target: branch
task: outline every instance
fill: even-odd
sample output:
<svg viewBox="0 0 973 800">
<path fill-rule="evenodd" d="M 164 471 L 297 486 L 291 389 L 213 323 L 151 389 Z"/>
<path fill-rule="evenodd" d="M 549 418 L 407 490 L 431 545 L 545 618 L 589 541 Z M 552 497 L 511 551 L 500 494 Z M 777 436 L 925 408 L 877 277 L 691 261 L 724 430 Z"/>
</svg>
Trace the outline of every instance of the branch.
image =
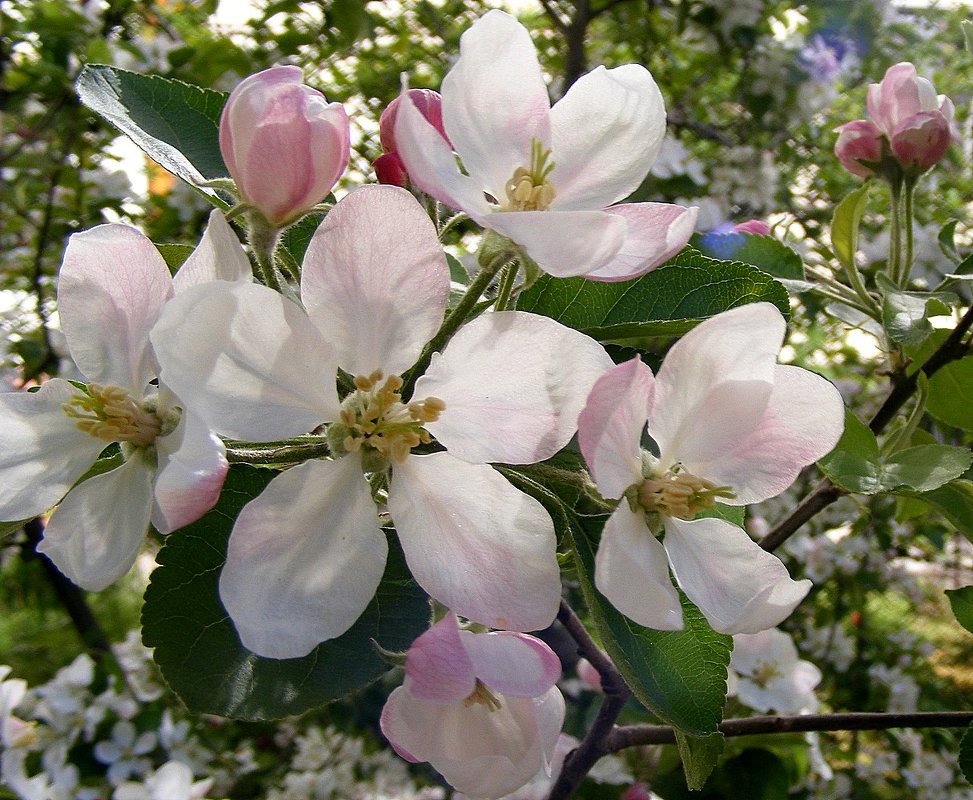
<svg viewBox="0 0 973 800">
<path fill-rule="evenodd" d="M 967 727 L 973 720 L 973 712 L 965 711 L 945 712 L 880 713 L 860 712 L 829 714 L 813 714 L 794 716 L 763 716 L 726 720 L 718 726 L 725 737 L 735 737 L 753 735 L 818 731 L 881 730 L 904 727 L 915 728 L 932 728 Z M 672 727 L 657 725 L 634 725 L 615 728 L 608 737 L 608 752 L 615 752 L 632 746 L 675 743 L 675 734 Z"/>
<path fill-rule="evenodd" d="M 893 378 L 893 389 L 869 423 L 870 430 L 877 435 L 894 417 L 916 390 L 919 372 L 930 377 L 945 365 L 961 358 L 969 352 L 969 345 L 962 340 L 973 325 L 973 305 L 965 313 L 956 327 L 920 368 L 907 375 L 904 369 L 898 371 Z M 845 494 L 844 490 L 834 485 L 828 478 L 824 478 L 815 487 L 794 509 L 791 513 L 777 524 L 759 543 L 764 550 L 771 551 L 779 546 L 816 514 Z"/>
</svg>

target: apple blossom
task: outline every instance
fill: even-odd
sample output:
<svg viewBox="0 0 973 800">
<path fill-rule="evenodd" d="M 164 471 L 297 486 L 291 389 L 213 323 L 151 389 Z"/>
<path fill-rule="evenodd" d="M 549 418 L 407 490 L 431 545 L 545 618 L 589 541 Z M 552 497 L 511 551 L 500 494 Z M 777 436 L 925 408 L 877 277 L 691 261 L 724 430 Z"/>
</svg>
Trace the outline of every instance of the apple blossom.
<svg viewBox="0 0 973 800">
<path fill-rule="evenodd" d="M 192 413 L 181 413 L 179 401 L 166 386 L 153 386 L 158 370 L 148 333 L 173 293 L 201 283 L 250 280 L 250 263 L 222 214 L 214 211 L 202 240 L 174 281 L 156 247 L 138 230 L 122 224 L 101 225 L 70 237 L 60 272 L 58 296 L 61 323 L 72 357 L 89 382 L 84 390 L 58 377 L 45 382 L 36 393 L 7 393 L 0 395 L 0 518 L 14 520 L 31 518 L 60 503 L 47 525 L 38 550 L 45 553 L 66 576 L 84 588 L 99 591 L 129 570 L 140 548 L 150 521 L 160 532 L 168 532 L 195 520 L 216 502 L 227 467 L 222 443 Z M 117 442 L 124 458 L 122 465 L 77 484 L 107 446 Z"/>
<path fill-rule="evenodd" d="M 394 130 L 399 108 L 404 98 L 410 99 L 422 115 L 439 133 L 449 145 L 442 120 L 442 99 L 438 92 L 427 89 L 410 89 L 404 94 L 394 99 L 383 112 L 379 121 L 379 131 L 383 154 L 372 163 L 379 182 L 404 187 L 408 184 L 408 175 L 397 150 Z"/>
<path fill-rule="evenodd" d="M 954 113 L 952 101 L 944 95 L 937 96 L 932 85 L 927 79 L 919 77 L 914 65 L 909 62 L 901 62 L 889 68 L 881 82 L 869 85 L 866 102 L 868 114 L 878 127 L 890 140 L 894 140 L 896 130 L 905 122 L 919 113 L 938 112 L 948 121 L 952 120 Z"/>
<path fill-rule="evenodd" d="M 419 203 L 405 189 L 365 185 L 338 202 L 314 234 L 302 267 L 301 298 L 306 310 L 264 286 L 246 285 L 219 292 L 205 286 L 170 303 L 153 334 L 165 380 L 217 431 L 236 438 L 267 441 L 304 434 L 326 423 L 333 460 L 311 460 L 284 472 L 242 510 L 233 528 L 219 592 L 245 646 L 265 657 L 298 657 L 348 629 L 367 606 L 384 572 L 387 545 L 365 473 L 388 477 L 388 507 L 412 575 L 428 593 L 469 619 L 496 628 L 530 630 L 548 626 L 556 614 L 561 590 L 553 525 L 543 506 L 508 483 L 489 463 L 527 464 L 549 458 L 570 440 L 587 393 L 611 360 L 597 342 L 552 320 L 521 312 L 487 313 L 461 327 L 404 399 L 402 377 L 444 320 L 450 277 L 435 229 Z M 354 377 L 354 389 L 339 399 L 335 377 L 339 367 Z"/>
<path fill-rule="evenodd" d="M 846 170 L 860 177 L 869 177 L 876 174 L 875 168 L 882 161 L 883 140 L 881 132 L 874 123 L 869 120 L 860 119 L 846 123 L 835 129 L 839 135 L 834 148 L 835 155 Z"/>
<path fill-rule="evenodd" d="M 797 713 L 814 711 L 817 706 L 814 690 L 821 680 L 821 672 L 814 664 L 800 659 L 791 637 L 779 629 L 772 628 L 752 634 L 738 634 L 733 637 L 734 645 L 729 666 L 736 674 L 736 694 L 740 702 L 760 712 Z"/>
<path fill-rule="evenodd" d="M 637 358 L 610 369 L 596 384 L 578 421 L 580 448 L 600 492 L 607 498 L 624 498 L 607 521 L 596 556 L 595 585 L 618 610 L 641 625 L 668 631 L 683 626 L 680 601 L 668 574 L 671 566 L 676 582 L 719 633 L 753 633 L 779 624 L 808 592 L 810 581 L 792 581 L 780 560 L 760 548 L 743 530 L 722 519 L 697 516 L 718 501 L 738 506 L 771 498 L 790 486 L 802 468 L 828 452 L 838 440 L 843 426 L 843 407 L 838 391 L 826 380 L 804 369 L 775 364 L 786 326 L 779 310 L 767 303 L 755 303 L 721 313 L 697 326 L 670 349 L 657 377 Z M 644 451 L 639 443 L 646 427 L 658 450 Z"/>
<path fill-rule="evenodd" d="M 551 763 L 564 719 L 565 703 L 555 683 L 560 674 L 560 662 L 552 650 L 540 640 L 525 634 L 506 632 L 476 634 L 458 629 L 456 617 L 450 613 L 414 641 L 407 654 L 405 684 L 391 692 L 381 715 L 381 729 L 397 753 L 410 762 L 428 761 L 457 790 L 475 798 L 500 798 L 529 783 L 541 769 L 550 774 Z"/>
<path fill-rule="evenodd" d="M 328 103 L 321 93 L 304 84 L 302 70 L 294 66 L 276 66 L 247 77 L 230 93 L 220 119 L 219 142 L 223 159 L 244 203 L 254 207 L 275 227 L 281 227 L 295 220 L 323 200 L 347 167 L 350 151 L 348 118 L 341 103 Z"/>
<path fill-rule="evenodd" d="M 552 108 L 529 32 L 511 15 L 492 9 L 462 35 L 459 57 L 442 83 L 442 117 L 445 131 L 456 153 L 406 94 L 398 111 L 395 127 L 396 146 L 413 185 L 516 243 L 544 270 L 559 277 L 582 275 L 598 280 L 623 280 L 645 273 L 681 250 L 694 230 L 696 209 L 661 203 L 619 203 L 639 186 L 657 156 L 665 133 L 666 117 L 662 95 L 648 71 L 635 63 L 609 70 L 600 67 L 580 78 Z"/>
</svg>

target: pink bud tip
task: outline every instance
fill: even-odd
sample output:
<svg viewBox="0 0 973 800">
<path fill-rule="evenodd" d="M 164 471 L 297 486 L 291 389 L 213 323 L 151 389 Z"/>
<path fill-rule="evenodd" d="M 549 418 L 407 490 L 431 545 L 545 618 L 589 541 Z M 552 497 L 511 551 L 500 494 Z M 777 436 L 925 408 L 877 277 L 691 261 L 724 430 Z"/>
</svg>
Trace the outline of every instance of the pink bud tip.
<svg viewBox="0 0 973 800">
<path fill-rule="evenodd" d="M 451 144 L 444 127 L 442 116 L 442 99 L 440 94 L 432 90 L 426 89 L 410 89 L 404 94 L 394 99 L 383 112 L 380 118 L 380 140 L 383 151 L 387 153 L 397 153 L 394 131 L 398 110 L 404 96 L 409 98 L 422 115 L 440 134 L 445 141 Z"/>
<path fill-rule="evenodd" d="M 770 236 L 770 227 L 765 221 L 757 219 L 753 219 L 738 224 L 733 227 L 732 231 L 738 233 L 745 233 L 764 236 Z"/>
<path fill-rule="evenodd" d="M 882 133 L 872 121 L 861 119 L 844 124 L 836 129 L 839 135 L 834 150 L 836 156 L 843 167 L 853 174 L 862 177 L 868 177 L 876 174 L 872 166 L 882 159 Z"/>
</svg>

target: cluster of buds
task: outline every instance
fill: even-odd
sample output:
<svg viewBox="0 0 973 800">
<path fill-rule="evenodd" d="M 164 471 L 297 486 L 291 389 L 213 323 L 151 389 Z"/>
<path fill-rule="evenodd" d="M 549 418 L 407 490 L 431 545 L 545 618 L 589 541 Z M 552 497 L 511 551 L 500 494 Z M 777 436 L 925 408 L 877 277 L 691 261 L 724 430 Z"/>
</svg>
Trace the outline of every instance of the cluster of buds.
<svg viewBox="0 0 973 800">
<path fill-rule="evenodd" d="M 929 80 L 919 77 L 913 64 L 902 62 L 889 68 L 881 82 L 869 86 L 867 97 L 867 111 L 871 118 L 851 121 L 835 129 L 839 134 L 835 147 L 835 155 L 849 172 L 862 177 L 880 176 L 896 182 L 901 175 L 914 177 L 931 168 L 943 157 L 950 143 L 954 106 L 950 99 L 942 95 L 937 96 Z"/>
</svg>

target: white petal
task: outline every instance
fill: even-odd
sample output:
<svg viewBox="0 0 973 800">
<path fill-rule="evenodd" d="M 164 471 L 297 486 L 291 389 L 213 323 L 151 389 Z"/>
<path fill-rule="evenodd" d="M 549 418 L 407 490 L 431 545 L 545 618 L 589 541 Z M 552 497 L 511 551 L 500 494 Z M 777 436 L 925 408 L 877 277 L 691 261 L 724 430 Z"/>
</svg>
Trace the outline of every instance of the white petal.
<svg viewBox="0 0 973 800">
<path fill-rule="evenodd" d="M 732 485 L 736 497 L 726 502 L 742 505 L 761 501 L 779 494 L 792 484 L 802 469 L 828 453 L 840 438 L 844 422 L 843 402 L 836 388 L 827 380 L 803 368 L 778 365 L 775 369 L 774 384 L 764 414 L 751 434 L 730 451 L 719 453 L 711 462 L 693 462 L 691 470 L 720 485 Z"/>
<path fill-rule="evenodd" d="M 490 688 L 503 694 L 521 697 L 537 697 L 547 693 L 554 685 L 560 676 L 561 666 L 560 660 L 547 644 L 532 636 L 505 631 L 477 634 L 463 630 L 459 635 L 463 645 L 471 658 L 476 677 Z"/>
<path fill-rule="evenodd" d="M 44 383 L 38 392 L 14 392 L 0 393 L 0 471 L 0 519 L 11 521 L 30 518 L 47 510 L 57 503 L 94 462 L 106 443 L 78 430 L 74 421 L 63 413 L 61 406 L 80 393 L 65 380 L 53 379 Z"/>
<path fill-rule="evenodd" d="M 415 360 L 442 323 L 449 292 L 449 272 L 436 230 L 428 215 L 410 193 L 396 186 L 362 186 L 345 197 L 330 211 L 313 236 L 303 261 L 301 295 L 309 316 L 337 351 L 339 367 L 354 375 L 368 375 L 380 368 L 388 374 L 402 374 Z"/>
<path fill-rule="evenodd" d="M 616 258 L 628 235 L 628 223 L 622 216 L 599 210 L 566 211 L 548 210 L 547 211 L 495 212 L 478 222 L 504 235 L 523 248 L 531 258 L 546 272 L 557 277 L 568 277 L 586 275 L 602 268 Z"/>
<path fill-rule="evenodd" d="M 586 275 L 594 280 L 613 281 L 626 280 L 640 276 L 666 261 L 684 248 L 694 231 L 698 214 L 698 207 L 686 207 L 663 203 L 632 203 L 614 206 L 604 209 L 607 213 L 625 218 L 628 223 L 625 239 L 617 253 L 611 260 Z"/>
<path fill-rule="evenodd" d="M 236 627 L 244 646 L 263 657 L 282 659 L 305 656 L 321 642 L 338 637 L 354 624 L 374 595 L 383 574 L 388 544 L 379 526 L 375 506 L 356 457 L 349 457 L 336 461 L 310 461 L 284 472 L 240 512 L 231 534 L 226 561 L 219 582 L 220 597 Z"/>
<path fill-rule="evenodd" d="M 606 498 L 617 499 L 631 486 L 642 479 L 640 442 L 654 397 L 655 385 L 651 370 L 637 357 L 607 370 L 596 382 L 578 419 L 578 438 L 579 446 L 600 493 Z"/>
<path fill-rule="evenodd" d="M 198 245 L 180 267 L 173 279 L 174 288 L 177 293 L 181 293 L 191 286 L 218 280 L 251 282 L 253 278 L 251 264 L 239 240 L 221 211 L 214 209 L 210 215 L 208 224 Z"/>
<path fill-rule="evenodd" d="M 460 56 L 443 81 L 441 89 L 444 127 L 468 174 L 481 182 L 481 188 L 500 200 L 505 196 L 504 187 L 517 167 L 530 165 L 531 140 L 536 139 L 546 146 L 550 143 L 550 103 L 534 46 L 526 29 L 513 17 L 498 9 L 486 13 L 463 34 L 460 41 Z"/>
<path fill-rule="evenodd" d="M 777 356 L 783 339 L 785 324 L 780 312 L 769 303 L 755 303 L 721 313 L 698 325 L 671 348 L 656 376 L 656 400 L 649 421 L 649 432 L 661 448 L 663 464 L 667 466 L 677 460 L 689 463 L 706 460 L 737 445 L 751 433 L 762 416 L 772 387 Z"/>
<path fill-rule="evenodd" d="M 594 383 L 612 364 L 603 347 L 591 338 L 546 317 L 520 312 L 501 312 L 482 315 L 460 329 L 440 355 L 435 356 L 427 372 L 417 382 L 413 398 L 439 397 L 446 405 L 438 421 L 426 424 L 427 429 L 455 456 L 471 463 L 494 462 L 525 464 L 547 459 L 567 444 L 575 432 L 579 414 Z"/>
<path fill-rule="evenodd" d="M 120 224 L 104 224 L 70 236 L 59 275 L 57 296 L 60 319 L 72 356 L 83 374 L 91 381 L 103 384 L 113 384 L 140 394 L 157 374 L 157 367 L 149 345 L 149 333 L 165 303 L 173 294 L 172 280 L 166 264 L 150 240 L 135 228 Z"/>
<path fill-rule="evenodd" d="M 333 349 L 297 305 L 274 291 L 258 284 L 216 282 L 193 287 L 170 301 L 151 336 L 162 367 L 161 380 L 172 389 L 190 411 L 199 415 L 213 431 L 232 437 L 256 441 L 267 441 L 306 433 L 324 421 L 337 419 L 339 409 L 335 383 L 336 365 Z"/>
<path fill-rule="evenodd" d="M 218 499 L 228 467 L 223 442 L 195 415 L 185 411 L 176 429 L 170 434 L 156 440 L 159 468 L 154 487 L 155 503 L 153 523 L 159 532 L 166 533 L 192 523 L 213 507 Z"/>
<path fill-rule="evenodd" d="M 658 630 L 679 630 L 683 628 L 682 611 L 678 595 L 669 576 L 668 563 L 665 549 L 647 527 L 643 516 L 632 512 L 624 500 L 606 522 L 596 556 L 595 567 L 595 585 L 617 610 L 640 625 Z"/>
<path fill-rule="evenodd" d="M 678 584 L 715 630 L 725 634 L 753 633 L 776 626 L 788 616 L 809 591 L 811 584 L 810 580 L 793 581 L 782 562 L 774 555 L 763 550 L 741 529 L 724 520 L 706 518 L 690 521 L 667 519 L 664 545 Z"/>
<path fill-rule="evenodd" d="M 152 481 L 154 470 L 147 465 L 142 454 L 136 454 L 118 468 L 86 480 L 68 493 L 49 521 L 37 550 L 48 556 L 63 574 L 82 588 L 91 591 L 100 591 L 129 571 L 145 539 L 152 508 Z"/>
<path fill-rule="evenodd" d="M 467 464 L 444 452 L 425 456 L 410 456 L 394 468 L 389 497 L 389 509 L 412 574 L 423 589 L 459 615 L 490 627 L 517 630 L 537 630 L 552 624 L 560 602 L 560 574 L 555 555 L 556 543 L 552 521 L 539 502 L 519 491 L 489 466 Z"/>
<path fill-rule="evenodd" d="M 622 200 L 640 185 L 658 155 L 666 129 L 666 113 L 662 95 L 650 73 L 641 65 L 629 64 L 609 70 L 601 66 L 578 79 L 551 110 L 552 148 L 555 168 L 550 177 L 556 191 L 554 206 L 559 210 L 600 208 Z"/>
</svg>

